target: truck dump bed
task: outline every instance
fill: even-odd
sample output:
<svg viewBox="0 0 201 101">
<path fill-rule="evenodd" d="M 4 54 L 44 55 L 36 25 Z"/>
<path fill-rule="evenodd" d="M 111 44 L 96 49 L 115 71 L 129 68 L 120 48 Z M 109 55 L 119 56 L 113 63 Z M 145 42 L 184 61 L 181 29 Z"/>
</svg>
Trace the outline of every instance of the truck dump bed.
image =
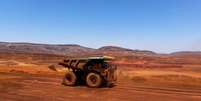
<svg viewBox="0 0 201 101">
<path fill-rule="evenodd" d="M 85 65 L 90 61 L 109 61 L 115 59 L 112 57 L 106 56 L 103 56 L 99 57 L 95 57 L 81 58 L 73 58 L 65 59 L 63 62 L 59 63 L 61 65 L 68 68 L 76 68 L 83 69 L 84 65 Z"/>
</svg>

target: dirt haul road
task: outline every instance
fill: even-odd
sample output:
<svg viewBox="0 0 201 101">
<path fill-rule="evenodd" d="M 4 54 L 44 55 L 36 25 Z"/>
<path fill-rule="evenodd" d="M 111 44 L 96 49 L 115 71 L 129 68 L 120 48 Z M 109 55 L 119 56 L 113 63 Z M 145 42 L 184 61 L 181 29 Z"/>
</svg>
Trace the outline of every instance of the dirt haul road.
<svg viewBox="0 0 201 101">
<path fill-rule="evenodd" d="M 0 75 L 0 101 L 201 101 L 201 91 L 199 90 L 181 90 L 169 88 L 163 88 L 140 86 L 136 86 L 133 82 L 133 81 L 125 79 L 120 79 L 118 82 L 117 86 L 116 86 L 112 88 L 89 88 L 85 86 L 68 87 L 60 84 L 61 82 L 62 75 L 48 74 L 31 74 L 24 72 L 17 72 L 13 71 L 9 72 L 2 72 L 1 70 Z"/>
</svg>

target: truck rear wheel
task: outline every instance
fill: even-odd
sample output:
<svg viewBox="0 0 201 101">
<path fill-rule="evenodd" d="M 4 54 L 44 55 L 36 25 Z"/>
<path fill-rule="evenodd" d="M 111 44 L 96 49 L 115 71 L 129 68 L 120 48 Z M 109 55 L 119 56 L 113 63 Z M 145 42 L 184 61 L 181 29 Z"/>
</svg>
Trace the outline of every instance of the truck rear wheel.
<svg viewBox="0 0 201 101">
<path fill-rule="evenodd" d="M 67 86 L 74 86 L 76 84 L 77 78 L 74 72 L 70 71 L 68 71 L 65 75 L 63 79 L 63 84 Z"/>
<path fill-rule="evenodd" d="M 101 77 L 98 73 L 92 72 L 88 74 L 86 78 L 86 82 L 89 87 L 96 88 L 101 86 L 102 82 L 102 78 Z"/>
</svg>

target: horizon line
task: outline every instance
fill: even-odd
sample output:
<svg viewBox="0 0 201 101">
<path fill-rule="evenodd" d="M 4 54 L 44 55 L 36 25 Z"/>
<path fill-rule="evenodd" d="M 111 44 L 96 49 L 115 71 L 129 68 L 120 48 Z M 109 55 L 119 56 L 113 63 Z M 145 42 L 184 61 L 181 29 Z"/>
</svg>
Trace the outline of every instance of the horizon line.
<svg viewBox="0 0 201 101">
<path fill-rule="evenodd" d="M 33 42 L 19 41 L 0 41 L 0 43 L 16 44 L 25 44 L 40 45 L 50 45 L 61 46 L 68 45 L 72 45 L 88 48 L 95 49 L 99 49 L 103 47 L 108 47 L 108 46 L 120 48 L 133 50 L 134 51 L 149 51 L 159 54 L 171 54 L 181 52 L 201 52 L 201 51 L 191 51 L 185 50 L 170 52 L 164 52 L 166 53 L 162 52 L 156 52 L 152 50 L 141 49 L 137 49 L 129 48 L 121 46 L 115 45 L 104 45 L 98 48 L 90 47 L 78 44 L 66 43 L 53 43 L 39 42 Z"/>
</svg>

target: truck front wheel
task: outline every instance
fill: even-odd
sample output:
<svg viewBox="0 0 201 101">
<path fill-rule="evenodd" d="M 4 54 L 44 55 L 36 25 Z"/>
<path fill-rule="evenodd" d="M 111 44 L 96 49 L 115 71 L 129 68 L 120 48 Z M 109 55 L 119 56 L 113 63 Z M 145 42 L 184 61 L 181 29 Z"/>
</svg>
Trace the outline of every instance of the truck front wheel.
<svg viewBox="0 0 201 101">
<path fill-rule="evenodd" d="M 102 82 L 102 78 L 101 77 L 98 73 L 92 72 L 88 74 L 86 78 L 86 82 L 89 87 L 96 88 L 101 86 Z"/>
</svg>

